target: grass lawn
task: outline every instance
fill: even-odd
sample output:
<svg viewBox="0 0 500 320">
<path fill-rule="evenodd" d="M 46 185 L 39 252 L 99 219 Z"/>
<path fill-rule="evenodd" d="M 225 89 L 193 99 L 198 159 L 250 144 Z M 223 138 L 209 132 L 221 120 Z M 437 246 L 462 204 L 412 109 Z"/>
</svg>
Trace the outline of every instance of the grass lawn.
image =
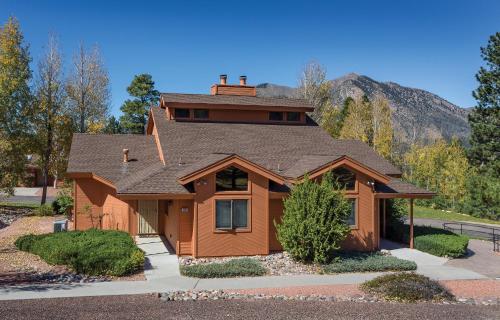
<svg viewBox="0 0 500 320">
<path fill-rule="evenodd" d="M 458 213 L 453 211 L 449 212 L 430 208 L 415 206 L 414 209 L 414 218 L 431 219 L 440 220 L 459 221 L 463 221 L 481 223 L 495 224 L 500 225 L 500 221 L 489 220 L 489 219 L 478 218 L 468 215 Z"/>
<path fill-rule="evenodd" d="M 39 207 L 41 205 L 37 203 L 23 202 L 11 202 L 5 201 L 7 202 L 0 202 L 0 207 L 9 207 L 24 208 L 28 208 L 35 209 Z"/>
</svg>

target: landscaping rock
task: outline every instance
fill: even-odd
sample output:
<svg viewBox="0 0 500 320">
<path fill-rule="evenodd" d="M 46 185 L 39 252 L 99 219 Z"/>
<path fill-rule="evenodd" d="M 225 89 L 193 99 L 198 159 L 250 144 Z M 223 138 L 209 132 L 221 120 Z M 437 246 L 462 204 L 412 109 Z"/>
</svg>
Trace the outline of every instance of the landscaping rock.
<svg viewBox="0 0 500 320">
<path fill-rule="evenodd" d="M 248 258 L 253 258 L 261 262 L 263 266 L 267 269 L 269 275 L 288 275 L 311 274 L 318 274 L 321 270 L 320 266 L 312 264 L 304 264 L 293 260 L 287 252 L 277 252 L 269 255 L 257 256 L 251 256 Z M 202 264 L 226 262 L 235 259 L 239 259 L 243 257 L 224 257 L 204 258 L 182 257 L 179 260 L 180 265 L 187 265 L 185 266 Z"/>
<path fill-rule="evenodd" d="M 18 219 L 24 216 L 30 215 L 33 213 L 33 209 L 29 208 L 8 207 L 0 206 L 0 229 L 4 228 L 8 226 Z"/>
</svg>

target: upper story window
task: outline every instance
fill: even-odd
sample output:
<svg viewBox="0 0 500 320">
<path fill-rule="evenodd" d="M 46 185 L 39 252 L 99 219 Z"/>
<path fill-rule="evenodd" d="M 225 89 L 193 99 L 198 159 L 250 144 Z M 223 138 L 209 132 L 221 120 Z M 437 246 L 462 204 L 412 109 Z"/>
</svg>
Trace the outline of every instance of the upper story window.
<svg viewBox="0 0 500 320">
<path fill-rule="evenodd" d="M 351 171 L 342 167 L 340 167 L 333 170 L 332 169 L 333 178 L 337 180 L 341 187 L 346 189 L 347 190 L 355 190 L 356 174 Z"/>
<path fill-rule="evenodd" d="M 179 108 L 175 108 L 175 118 L 189 118 L 190 116 L 190 111 L 189 109 Z"/>
<path fill-rule="evenodd" d="M 194 119 L 208 119 L 209 117 L 209 110 L 207 109 L 194 109 L 193 113 L 194 115 Z"/>
<path fill-rule="evenodd" d="M 283 121 L 284 115 L 283 117 L 283 112 L 269 112 L 269 120 L 274 121 Z"/>
<path fill-rule="evenodd" d="M 296 122 L 300 121 L 300 112 L 287 112 L 287 121 L 292 121 Z"/>
<path fill-rule="evenodd" d="M 216 173 L 216 192 L 223 191 L 248 191 L 248 174 L 245 172 L 235 167 L 230 167 Z"/>
</svg>

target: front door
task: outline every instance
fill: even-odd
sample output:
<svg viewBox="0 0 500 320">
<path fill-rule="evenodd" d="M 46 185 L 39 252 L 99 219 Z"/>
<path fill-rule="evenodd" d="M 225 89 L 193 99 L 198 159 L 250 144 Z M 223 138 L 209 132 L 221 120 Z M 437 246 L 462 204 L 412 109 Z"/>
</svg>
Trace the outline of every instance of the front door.
<svg viewBox="0 0 500 320">
<path fill-rule="evenodd" d="M 158 234 L 158 200 L 139 200 L 138 203 L 139 216 L 138 218 L 139 234 Z"/>
</svg>

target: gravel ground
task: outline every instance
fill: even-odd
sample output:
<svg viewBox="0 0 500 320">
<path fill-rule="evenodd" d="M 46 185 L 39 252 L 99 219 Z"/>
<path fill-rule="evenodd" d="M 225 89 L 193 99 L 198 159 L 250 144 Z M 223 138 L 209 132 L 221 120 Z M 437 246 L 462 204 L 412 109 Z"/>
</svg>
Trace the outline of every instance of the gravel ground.
<svg viewBox="0 0 500 320">
<path fill-rule="evenodd" d="M 462 297 L 479 299 L 488 298 L 495 298 L 500 300 L 500 280 L 449 280 L 445 281 L 440 281 L 446 288 L 458 298 Z"/>
<path fill-rule="evenodd" d="M 292 275 L 315 274 L 319 273 L 321 268 L 319 266 L 312 264 L 305 264 L 294 261 L 286 252 L 278 252 L 262 256 L 246 256 L 245 258 L 252 258 L 260 261 L 267 270 L 269 275 Z M 219 263 L 235 259 L 243 258 L 244 257 L 227 257 L 203 258 L 181 257 L 178 262 L 182 265 L 192 265 L 212 263 Z"/>
<path fill-rule="evenodd" d="M 197 301 L 183 301 L 165 302 L 150 295 L 95 297 L 6 301 L 0 301 L 0 319 L 140 319 L 264 319 L 268 320 L 281 319 L 400 319 L 408 320 L 417 319 L 438 319 L 442 320 L 451 319 L 500 319 L 500 306 L 492 306 L 417 304 L 377 303 L 336 302 L 296 301 L 262 300 Z"/>
</svg>

